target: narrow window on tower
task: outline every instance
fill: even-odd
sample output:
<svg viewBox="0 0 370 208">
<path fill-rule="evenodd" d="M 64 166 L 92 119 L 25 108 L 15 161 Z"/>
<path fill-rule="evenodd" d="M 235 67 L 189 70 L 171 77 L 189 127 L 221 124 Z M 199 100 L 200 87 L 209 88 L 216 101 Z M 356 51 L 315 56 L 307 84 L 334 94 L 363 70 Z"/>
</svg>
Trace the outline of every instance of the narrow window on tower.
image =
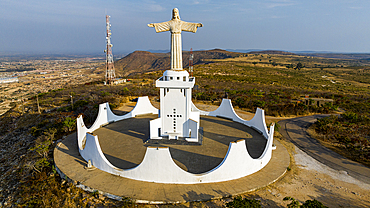
<svg viewBox="0 0 370 208">
<path fill-rule="evenodd" d="M 186 79 L 186 76 L 183 76 L 183 80 L 185 83 Z"/>
<path fill-rule="evenodd" d="M 184 88 L 184 96 L 186 96 L 186 90 Z"/>
</svg>

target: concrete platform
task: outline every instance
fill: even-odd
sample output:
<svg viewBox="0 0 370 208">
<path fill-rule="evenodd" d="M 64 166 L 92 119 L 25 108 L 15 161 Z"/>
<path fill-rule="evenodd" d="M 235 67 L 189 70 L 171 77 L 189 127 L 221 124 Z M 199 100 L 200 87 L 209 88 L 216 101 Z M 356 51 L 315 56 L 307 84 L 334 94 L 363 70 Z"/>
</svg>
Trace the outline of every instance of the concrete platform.
<svg viewBox="0 0 370 208">
<path fill-rule="evenodd" d="M 290 160 L 288 152 L 278 141 L 274 141 L 277 147 L 273 152 L 272 158 L 266 167 L 254 174 L 239 179 L 226 182 L 198 184 L 194 185 L 164 184 L 138 181 L 115 176 L 97 169 L 93 170 L 85 169 L 86 163 L 78 152 L 76 134 L 72 134 L 56 146 L 54 153 L 55 163 L 59 170 L 73 180 L 93 189 L 118 196 L 130 197 L 140 203 L 179 203 L 193 201 L 200 201 L 232 196 L 252 191 L 271 184 L 283 175 L 289 165 Z M 176 164 L 183 169 L 193 173 L 202 173 L 210 170 L 217 166 L 224 159 L 230 142 L 245 138 L 248 151 L 253 158 L 258 158 L 263 151 L 267 140 L 254 130 L 241 124 L 225 119 L 206 116 L 201 116 L 201 124 L 204 130 L 203 145 L 199 146 L 189 145 L 169 145 L 171 154 Z M 148 144 L 144 143 L 149 138 L 149 121 L 158 115 L 146 115 L 113 123 L 101 128 L 93 133 L 99 136 L 100 146 L 108 160 L 114 165 L 123 169 L 132 168 L 140 164 L 143 158 Z"/>
</svg>

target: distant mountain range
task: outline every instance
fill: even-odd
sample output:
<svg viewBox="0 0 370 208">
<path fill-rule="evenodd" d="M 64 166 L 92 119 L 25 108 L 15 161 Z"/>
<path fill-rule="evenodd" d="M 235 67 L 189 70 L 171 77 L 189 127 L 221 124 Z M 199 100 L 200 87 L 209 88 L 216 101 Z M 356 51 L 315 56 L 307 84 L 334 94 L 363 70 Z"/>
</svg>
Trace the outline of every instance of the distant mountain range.
<svg viewBox="0 0 370 208">
<path fill-rule="evenodd" d="M 224 49 L 225 51 L 240 53 L 249 53 L 256 54 L 254 53 L 267 54 L 280 54 L 291 55 L 293 54 L 307 56 L 320 57 L 327 58 L 348 59 L 359 59 L 370 60 L 370 53 L 348 53 L 342 52 L 344 53 L 325 51 L 291 51 L 273 50 L 251 49 Z M 171 51 L 167 50 L 148 50 L 149 52 L 154 53 L 168 53 Z M 207 50 L 198 50 L 201 51 L 209 51 Z M 223 49 L 219 49 L 219 50 L 223 50 Z"/>
</svg>

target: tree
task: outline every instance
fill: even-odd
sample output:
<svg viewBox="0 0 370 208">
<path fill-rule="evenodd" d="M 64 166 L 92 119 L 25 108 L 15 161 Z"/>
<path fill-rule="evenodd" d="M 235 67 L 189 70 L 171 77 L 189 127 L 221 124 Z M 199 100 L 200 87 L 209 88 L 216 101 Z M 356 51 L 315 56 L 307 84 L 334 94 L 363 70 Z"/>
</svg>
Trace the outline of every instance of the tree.
<svg viewBox="0 0 370 208">
<path fill-rule="evenodd" d="M 299 201 L 296 200 L 292 197 L 284 197 L 284 199 L 282 200 L 286 201 L 290 200 L 292 202 L 286 205 L 288 206 L 286 207 L 291 208 L 299 208 L 300 206 L 300 205 Z"/>
<path fill-rule="evenodd" d="M 260 208 L 261 206 L 260 201 L 255 199 L 250 199 L 244 198 L 243 200 L 241 196 L 236 196 L 238 197 L 233 198 L 233 201 L 226 203 L 226 207 L 235 208 Z"/>
<path fill-rule="evenodd" d="M 291 197 L 286 197 L 282 200 L 286 201 L 290 200 L 292 202 L 286 205 L 288 206 L 286 207 L 291 208 L 301 208 L 299 207 L 308 208 L 328 208 L 328 207 L 324 205 L 320 202 L 315 199 L 313 200 L 309 200 L 305 201 L 301 206 L 299 202 L 300 201 L 298 201 Z"/>
<path fill-rule="evenodd" d="M 301 207 L 306 208 L 328 208 L 328 207 L 324 205 L 320 202 L 315 199 L 313 200 L 308 200 L 304 203 L 303 203 Z"/>
<path fill-rule="evenodd" d="M 304 68 L 303 64 L 300 62 L 299 62 L 296 67 L 295 69 L 301 70 L 299 69 Z"/>
</svg>

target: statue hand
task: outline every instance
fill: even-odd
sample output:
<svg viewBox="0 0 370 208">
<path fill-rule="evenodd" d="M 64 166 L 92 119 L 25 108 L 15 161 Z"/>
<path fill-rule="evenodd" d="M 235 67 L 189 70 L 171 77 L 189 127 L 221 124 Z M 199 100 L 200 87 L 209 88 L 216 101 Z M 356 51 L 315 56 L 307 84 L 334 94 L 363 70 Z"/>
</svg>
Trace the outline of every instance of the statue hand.
<svg viewBox="0 0 370 208">
<path fill-rule="evenodd" d="M 148 27 L 154 27 L 154 23 L 149 23 L 151 24 L 147 24 Z"/>
</svg>

